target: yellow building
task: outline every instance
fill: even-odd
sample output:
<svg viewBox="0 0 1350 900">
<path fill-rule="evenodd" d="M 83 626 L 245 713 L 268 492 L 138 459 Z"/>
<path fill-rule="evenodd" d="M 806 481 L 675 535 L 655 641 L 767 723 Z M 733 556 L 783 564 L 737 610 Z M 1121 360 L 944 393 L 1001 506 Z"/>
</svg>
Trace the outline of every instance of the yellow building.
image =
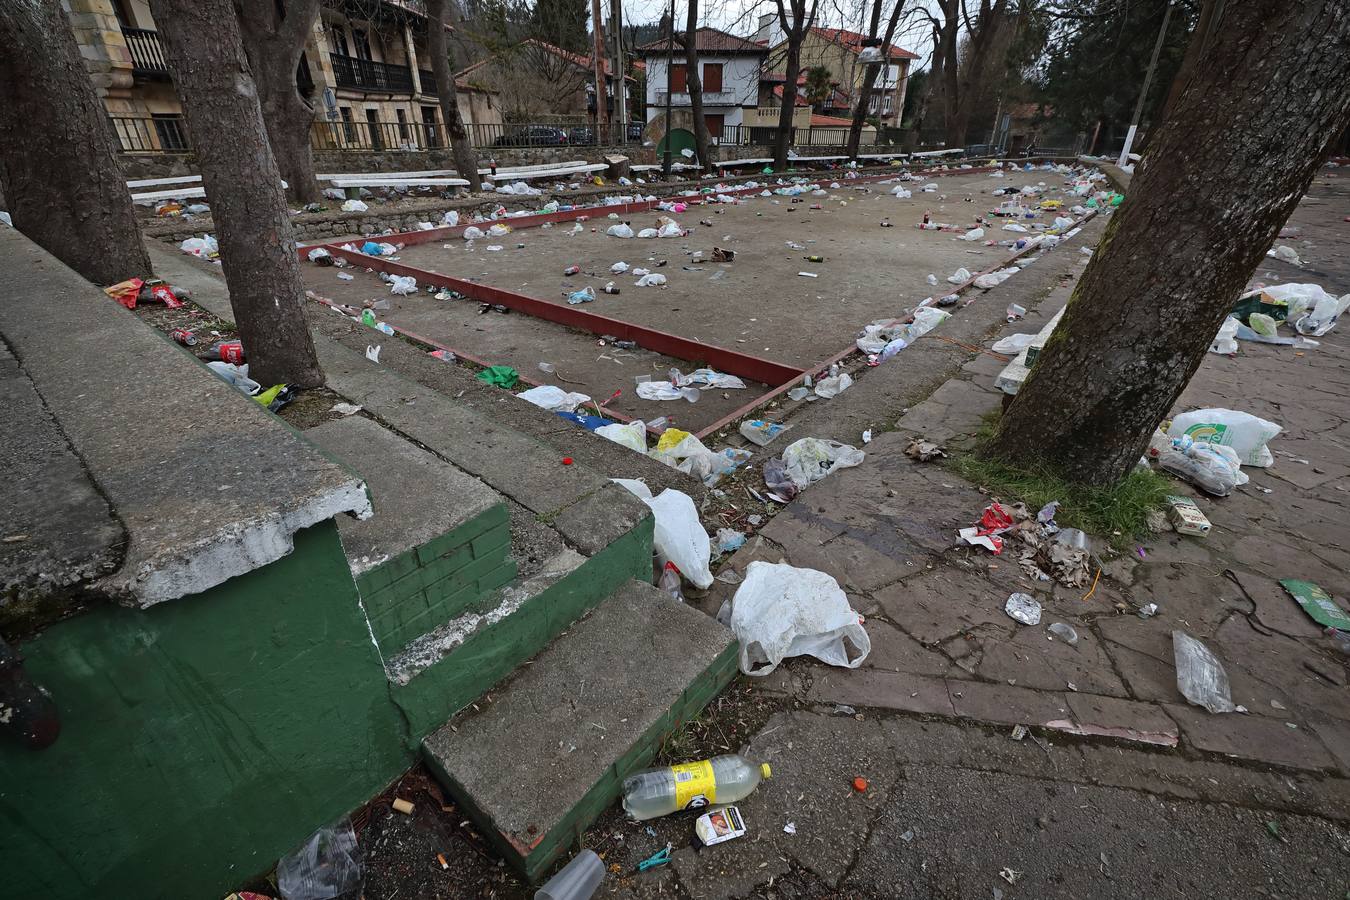
<svg viewBox="0 0 1350 900">
<path fill-rule="evenodd" d="M 401 0 L 381 0 L 375 3 L 354 1 L 325 4 L 310 30 L 298 72 L 299 89 L 315 108 L 314 144 L 316 148 L 415 149 L 444 146 L 445 137 L 427 50 L 427 19 Z M 180 105 L 146 0 L 68 0 L 70 25 L 126 152 L 184 151 L 191 148 Z M 497 125 L 503 121 L 493 92 L 480 85 L 456 79 L 459 112 L 467 125 Z"/>
</svg>

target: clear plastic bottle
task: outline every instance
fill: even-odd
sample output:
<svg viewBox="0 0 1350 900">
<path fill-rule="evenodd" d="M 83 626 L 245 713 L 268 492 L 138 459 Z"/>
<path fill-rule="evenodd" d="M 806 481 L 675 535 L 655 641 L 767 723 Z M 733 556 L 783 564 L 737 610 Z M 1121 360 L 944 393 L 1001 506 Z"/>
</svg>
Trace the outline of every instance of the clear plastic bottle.
<svg viewBox="0 0 1350 900">
<path fill-rule="evenodd" d="M 696 762 L 648 770 L 634 774 L 624 781 L 624 809 L 635 820 L 641 821 L 666 815 L 684 809 L 695 809 L 714 804 L 736 803 L 752 793 L 762 779 L 769 779 L 772 774 L 769 764 L 754 765 L 737 753 Z"/>
</svg>

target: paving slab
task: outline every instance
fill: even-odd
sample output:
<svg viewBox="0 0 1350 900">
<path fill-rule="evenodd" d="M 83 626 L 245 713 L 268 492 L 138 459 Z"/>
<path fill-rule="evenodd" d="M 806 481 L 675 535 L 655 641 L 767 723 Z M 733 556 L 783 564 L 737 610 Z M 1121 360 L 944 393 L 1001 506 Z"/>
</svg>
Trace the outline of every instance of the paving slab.
<svg viewBox="0 0 1350 900">
<path fill-rule="evenodd" d="M 0 227 L 0 256 L 9 281 L 8 301 L 0 305 L 0 330 L 51 414 L 127 532 L 122 567 L 99 580 L 96 590 L 142 608 L 202 591 L 291 553 L 294 532 L 346 512 L 369 515 L 369 503 L 359 478 L 328 459 L 267 410 L 220 379 L 16 230 Z"/>
<path fill-rule="evenodd" d="M 1164 707 L 1169 716 L 1178 723 L 1187 743 L 1199 750 L 1298 769 L 1319 770 L 1335 768 L 1335 761 L 1323 743 L 1296 722 L 1286 722 L 1264 716 L 1246 715 L 1239 713 L 1213 714 L 1204 709 L 1188 705 L 1168 704 Z"/>
</svg>

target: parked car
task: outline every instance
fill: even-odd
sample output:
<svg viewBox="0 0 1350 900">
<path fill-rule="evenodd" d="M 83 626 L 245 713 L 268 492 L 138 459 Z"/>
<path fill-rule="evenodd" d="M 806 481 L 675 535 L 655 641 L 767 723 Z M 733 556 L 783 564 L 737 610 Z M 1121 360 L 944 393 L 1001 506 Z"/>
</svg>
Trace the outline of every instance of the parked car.
<svg viewBox="0 0 1350 900">
<path fill-rule="evenodd" d="M 570 145 L 593 145 L 597 143 L 597 137 L 595 129 L 590 126 L 577 126 L 570 129 L 567 133 L 567 143 Z"/>
<path fill-rule="evenodd" d="M 568 135 L 560 128 L 542 125 L 528 125 L 506 132 L 494 141 L 494 146 L 508 147 L 519 146 L 559 146 L 569 144 Z"/>
<path fill-rule="evenodd" d="M 639 142 L 642 140 L 645 123 L 639 122 L 630 122 L 627 127 L 627 133 L 626 137 L 628 142 Z"/>
</svg>

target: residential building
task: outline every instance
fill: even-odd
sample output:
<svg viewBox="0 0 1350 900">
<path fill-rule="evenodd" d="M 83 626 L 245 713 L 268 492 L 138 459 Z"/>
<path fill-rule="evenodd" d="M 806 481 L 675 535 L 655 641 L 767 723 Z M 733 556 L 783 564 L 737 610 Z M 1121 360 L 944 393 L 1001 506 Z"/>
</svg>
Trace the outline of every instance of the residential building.
<svg viewBox="0 0 1350 900">
<path fill-rule="evenodd" d="M 832 81 L 849 101 L 849 109 L 822 109 L 822 112 L 836 112 L 841 115 L 852 115 L 851 107 L 863 84 L 868 63 L 859 56 L 869 39 L 857 31 L 813 26 L 806 32 L 800 51 L 800 68 L 803 73 L 812 68 L 822 67 L 830 72 Z M 869 116 L 875 117 L 883 127 L 899 127 L 908 83 L 909 65 L 920 57 L 895 45 L 883 49 L 877 41 L 878 49 L 882 51 L 881 67 L 869 100 Z M 781 77 L 785 67 L 786 41 L 775 14 L 760 17 L 760 27 L 756 37 L 769 48 L 768 69 Z"/>
<path fill-rule="evenodd" d="M 297 73 L 300 92 L 312 101 L 316 113 L 315 141 L 315 145 L 380 149 L 436 147 L 445 142 L 434 77 L 427 65 L 427 20 L 412 6 L 397 0 L 335 0 L 325 4 L 310 31 Z M 151 13 L 145 0 L 68 0 L 70 25 L 125 152 L 180 151 L 190 147 L 181 107 Z M 501 122 L 496 98 L 485 87 L 457 78 L 458 106 L 467 123 Z"/>
<path fill-rule="evenodd" d="M 532 37 L 457 72 L 457 81 L 465 80 L 491 90 L 499 99 L 506 122 L 571 122 L 594 121 L 596 114 L 595 87 L 595 69 L 592 55 L 579 54 Z M 605 84 L 607 121 L 616 122 L 616 78 L 607 57 L 600 61 Z M 625 96 L 631 96 L 635 78 L 627 74 Z"/>
<path fill-rule="evenodd" d="M 767 52 L 765 48 L 752 41 L 712 28 L 701 28 L 696 30 L 695 47 L 698 55 L 704 117 L 713 141 L 738 142 L 736 126 L 763 126 L 777 123 L 761 119 L 759 112 L 759 79 Z M 677 128 L 687 126 L 691 99 L 688 90 L 688 71 L 686 50 L 676 43 L 673 66 L 668 65 L 669 43 L 664 39 L 636 48 L 646 67 L 646 103 L 648 124 L 664 119 L 668 94 L 672 110 L 672 120 Z"/>
</svg>

